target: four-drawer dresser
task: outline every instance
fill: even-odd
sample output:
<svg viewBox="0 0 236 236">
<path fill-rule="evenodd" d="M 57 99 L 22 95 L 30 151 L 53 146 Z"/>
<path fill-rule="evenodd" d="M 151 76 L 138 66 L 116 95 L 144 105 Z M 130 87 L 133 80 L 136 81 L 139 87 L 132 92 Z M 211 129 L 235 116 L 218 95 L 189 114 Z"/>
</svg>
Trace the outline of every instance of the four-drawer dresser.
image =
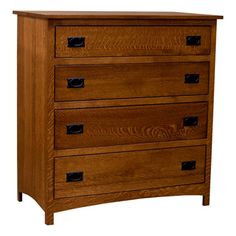
<svg viewBox="0 0 236 236">
<path fill-rule="evenodd" d="M 215 53 L 216 37 L 216 22 L 221 16 L 182 13 L 154 12 L 68 12 L 14 11 L 18 16 L 18 47 L 17 54 L 18 102 L 17 106 L 18 112 L 18 200 L 22 202 L 22 193 L 26 193 L 35 199 L 45 212 L 45 224 L 53 224 L 54 213 L 68 209 L 102 203 L 140 198 L 176 195 L 203 195 L 203 205 L 209 205 L 211 156 Z"/>
</svg>

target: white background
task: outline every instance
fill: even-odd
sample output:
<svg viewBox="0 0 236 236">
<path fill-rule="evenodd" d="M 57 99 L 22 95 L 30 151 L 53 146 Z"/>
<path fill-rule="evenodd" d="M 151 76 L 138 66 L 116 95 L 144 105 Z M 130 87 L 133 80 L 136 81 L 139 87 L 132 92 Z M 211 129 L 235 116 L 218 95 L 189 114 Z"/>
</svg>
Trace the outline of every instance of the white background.
<svg viewBox="0 0 236 236">
<path fill-rule="evenodd" d="M 116 1 L 108 0 L 85 0 L 81 1 L 65 0 L 2 0 L 0 4 L 0 110 L 0 186 L 1 190 L 0 197 L 0 235 L 38 235 L 110 235 L 114 236 L 119 235 L 149 235 L 192 235 L 213 235 L 217 233 L 228 236 L 236 235 L 235 218 L 236 206 L 236 152 L 235 148 L 236 120 L 236 54 L 236 43 L 235 12 L 234 1 L 224 0 L 145 0 L 141 1 L 135 0 L 120 0 Z M 202 198 L 198 196 L 169 197 L 145 199 L 106 204 L 70 210 L 55 214 L 55 226 L 44 226 L 44 214 L 40 207 L 29 197 L 25 195 L 22 203 L 16 202 L 16 24 L 16 16 L 11 14 L 13 9 L 18 10 L 77 10 L 148 11 L 177 11 L 224 15 L 224 20 L 218 21 L 215 97 L 213 151 L 211 197 L 211 204 L 208 208 L 202 206 Z"/>
</svg>

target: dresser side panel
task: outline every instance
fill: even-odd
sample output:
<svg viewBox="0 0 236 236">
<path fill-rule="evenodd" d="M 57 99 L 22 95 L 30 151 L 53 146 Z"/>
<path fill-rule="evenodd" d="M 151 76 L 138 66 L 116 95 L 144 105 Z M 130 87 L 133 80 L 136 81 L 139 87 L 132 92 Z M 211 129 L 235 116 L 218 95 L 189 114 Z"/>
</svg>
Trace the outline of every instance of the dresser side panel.
<svg viewBox="0 0 236 236">
<path fill-rule="evenodd" d="M 216 32 L 217 24 L 216 20 L 214 25 L 212 25 L 211 32 L 211 48 L 210 61 L 209 82 L 209 91 L 208 112 L 208 131 L 207 137 L 209 144 L 207 147 L 206 164 L 205 175 L 205 179 L 206 191 L 203 198 L 203 205 L 209 205 L 210 193 L 210 184 L 211 174 L 212 144 L 212 140 L 213 122 L 213 118 L 214 98 L 214 90 L 215 70 L 215 64 L 216 44 Z"/>
<path fill-rule="evenodd" d="M 18 126 L 18 192 L 22 192 L 27 194 L 34 198 L 43 209 L 45 206 L 45 161 L 47 157 L 46 141 L 47 101 L 46 87 L 47 71 L 47 62 L 46 64 L 47 54 L 46 50 L 47 42 L 47 21 L 45 20 L 23 17 L 19 16 L 18 20 L 18 74 L 17 78 L 18 82 L 17 91 L 18 103 L 17 101 Z"/>
</svg>

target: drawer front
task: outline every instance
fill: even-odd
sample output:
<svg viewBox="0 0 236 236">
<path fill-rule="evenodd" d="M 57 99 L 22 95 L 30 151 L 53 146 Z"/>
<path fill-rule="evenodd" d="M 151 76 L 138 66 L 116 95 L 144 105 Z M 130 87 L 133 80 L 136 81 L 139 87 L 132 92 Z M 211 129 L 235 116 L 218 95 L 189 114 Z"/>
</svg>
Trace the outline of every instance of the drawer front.
<svg viewBox="0 0 236 236">
<path fill-rule="evenodd" d="M 59 25 L 56 29 L 56 57 L 86 57 L 109 56 L 130 56 L 161 55 L 183 55 L 206 54 L 210 54 L 210 27 L 206 26 L 124 26 L 67 26 L 63 27 Z"/>
<path fill-rule="evenodd" d="M 106 146 L 150 142 L 206 138 L 207 120 L 207 105 L 206 101 L 201 103 L 191 103 L 179 104 L 157 105 L 135 106 L 103 108 L 75 109 L 61 110 L 55 110 L 55 149 L 61 149 L 87 147 Z"/>
<path fill-rule="evenodd" d="M 208 81 L 209 65 L 207 62 L 191 63 L 167 63 L 124 64 L 94 65 L 58 66 L 55 69 L 55 100 L 58 101 L 83 100 L 104 99 L 129 98 L 163 96 L 190 95 L 203 94 L 208 94 Z"/>
<path fill-rule="evenodd" d="M 68 157 L 60 157 L 55 159 L 55 198 L 67 197 L 106 193 L 154 188 L 171 186 L 187 184 L 200 183 L 204 182 L 205 160 L 205 146 L 175 148 L 155 150 L 117 153 L 108 154 Z"/>
</svg>

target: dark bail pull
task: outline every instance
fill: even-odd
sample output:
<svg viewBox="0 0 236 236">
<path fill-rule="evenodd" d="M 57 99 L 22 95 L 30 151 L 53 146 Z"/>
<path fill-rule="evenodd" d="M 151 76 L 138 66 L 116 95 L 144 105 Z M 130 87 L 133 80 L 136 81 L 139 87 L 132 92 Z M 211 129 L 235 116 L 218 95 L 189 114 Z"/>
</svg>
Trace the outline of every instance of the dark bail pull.
<svg viewBox="0 0 236 236">
<path fill-rule="evenodd" d="M 71 173 L 67 173 L 66 176 L 66 182 L 78 182 L 83 181 L 83 172 L 69 172 Z"/>
<path fill-rule="evenodd" d="M 198 124 L 198 117 L 196 116 L 191 116 L 189 117 L 185 117 L 183 120 L 183 125 L 186 126 L 197 126 Z"/>
<path fill-rule="evenodd" d="M 83 128 L 84 130 L 83 125 L 84 124 L 71 124 L 73 125 L 69 125 L 65 126 L 67 127 L 67 134 L 82 134 L 83 132 Z"/>
<path fill-rule="evenodd" d="M 85 37 L 69 37 L 67 38 L 68 40 L 68 47 L 85 47 Z"/>
<path fill-rule="evenodd" d="M 84 88 L 84 78 L 70 78 L 68 79 L 67 80 L 67 88 Z"/>
<path fill-rule="evenodd" d="M 199 83 L 199 76 L 200 78 L 199 74 L 185 74 L 185 83 L 191 84 L 195 84 Z"/>
<path fill-rule="evenodd" d="M 192 170 L 196 169 L 196 161 L 184 161 L 186 162 L 182 162 L 182 166 L 181 170 L 185 171 L 186 170 Z"/>
<path fill-rule="evenodd" d="M 201 45 L 201 36 L 187 36 L 186 39 L 186 45 L 189 46 L 197 46 Z"/>
</svg>

